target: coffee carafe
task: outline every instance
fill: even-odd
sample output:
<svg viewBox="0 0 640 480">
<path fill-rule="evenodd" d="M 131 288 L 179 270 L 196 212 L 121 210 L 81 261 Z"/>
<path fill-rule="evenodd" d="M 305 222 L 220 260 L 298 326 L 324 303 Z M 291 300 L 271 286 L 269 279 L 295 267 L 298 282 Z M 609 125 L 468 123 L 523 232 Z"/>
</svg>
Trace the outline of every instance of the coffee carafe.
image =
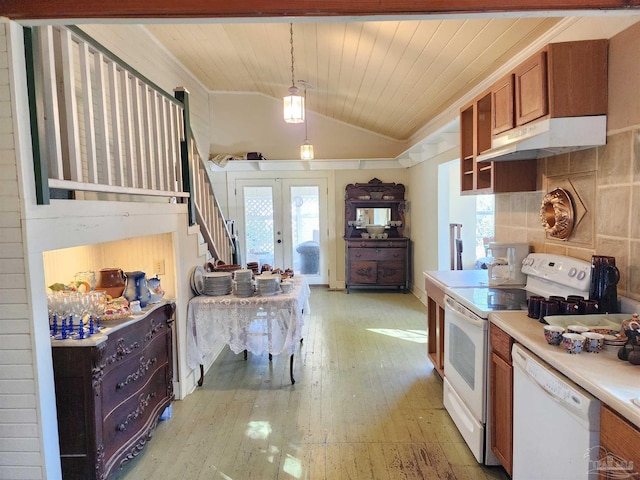
<svg viewBox="0 0 640 480">
<path fill-rule="evenodd" d="M 620 279 L 619 271 L 615 265 L 615 258 L 610 256 L 592 256 L 591 275 L 589 298 L 598 302 L 599 306 L 599 311 L 603 313 L 618 313 L 619 309 L 618 304 L 617 289 L 617 285 Z"/>
<path fill-rule="evenodd" d="M 525 243 L 508 243 L 490 242 L 489 247 L 491 254 L 491 260 L 487 263 L 488 273 L 489 285 L 524 285 L 526 282 L 526 275 L 521 272 L 522 266 L 522 262 L 530 252 L 530 245 Z"/>
</svg>

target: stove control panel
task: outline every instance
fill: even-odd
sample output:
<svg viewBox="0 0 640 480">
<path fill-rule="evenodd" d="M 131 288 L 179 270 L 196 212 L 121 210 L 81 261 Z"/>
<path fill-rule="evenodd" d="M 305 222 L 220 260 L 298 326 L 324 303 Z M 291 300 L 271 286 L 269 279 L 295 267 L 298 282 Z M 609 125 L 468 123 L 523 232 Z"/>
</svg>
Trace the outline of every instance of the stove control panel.
<svg viewBox="0 0 640 480">
<path fill-rule="evenodd" d="M 571 257 L 544 253 L 530 253 L 523 261 L 522 272 L 528 276 L 529 280 L 533 277 L 565 287 L 573 290 L 584 291 L 589 291 L 590 287 L 591 263 Z"/>
</svg>

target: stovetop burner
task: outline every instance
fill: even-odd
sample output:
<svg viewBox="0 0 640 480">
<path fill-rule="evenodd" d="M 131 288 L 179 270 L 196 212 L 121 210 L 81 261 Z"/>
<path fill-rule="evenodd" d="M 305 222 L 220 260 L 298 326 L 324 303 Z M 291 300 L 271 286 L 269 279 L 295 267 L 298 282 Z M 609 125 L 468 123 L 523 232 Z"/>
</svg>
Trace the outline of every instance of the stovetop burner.
<svg viewBox="0 0 640 480">
<path fill-rule="evenodd" d="M 527 291 L 522 288 L 503 288 L 481 287 L 450 288 L 455 294 L 456 299 L 474 310 L 478 313 L 485 313 L 502 310 L 526 310 L 527 306 L 526 302 L 527 296 Z"/>
</svg>

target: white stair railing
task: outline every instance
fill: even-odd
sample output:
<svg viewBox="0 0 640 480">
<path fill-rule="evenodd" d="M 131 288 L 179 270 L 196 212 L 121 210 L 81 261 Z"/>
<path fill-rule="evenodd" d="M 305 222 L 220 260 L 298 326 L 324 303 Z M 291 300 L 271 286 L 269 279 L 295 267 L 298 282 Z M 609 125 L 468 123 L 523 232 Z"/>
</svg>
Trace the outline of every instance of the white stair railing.
<svg viewBox="0 0 640 480">
<path fill-rule="evenodd" d="M 39 50 L 34 66 L 41 106 L 38 121 L 44 142 L 40 149 L 40 159 L 47 167 L 49 188 L 75 192 L 75 198 L 83 192 L 101 192 L 176 197 L 189 197 L 183 188 L 180 155 L 180 143 L 184 138 L 182 104 L 109 52 L 103 49 L 77 28 L 58 26 L 45 26 L 34 29 L 34 49 Z"/>
</svg>

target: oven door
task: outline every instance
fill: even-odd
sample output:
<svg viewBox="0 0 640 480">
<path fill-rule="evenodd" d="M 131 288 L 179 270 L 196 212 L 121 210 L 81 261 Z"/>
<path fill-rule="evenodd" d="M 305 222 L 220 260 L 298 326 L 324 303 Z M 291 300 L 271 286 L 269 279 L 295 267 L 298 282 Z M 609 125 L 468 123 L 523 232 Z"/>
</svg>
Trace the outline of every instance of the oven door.
<svg viewBox="0 0 640 480">
<path fill-rule="evenodd" d="M 488 321 L 477 316 L 451 298 L 446 295 L 445 300 L 445 338 L 443 404 L 477 461 L 481 463 L 486 461 L 486 441 L 485 429 L 486 417 L 485 408 L 486 397 L 485 390 L 487 366 L 486 362 L 488 343 Z"/>
<path fill-rule="evenodd" d="M 488 321 L 478 316 L 457 302 L 453 298 L 445 296 L 445 341 L 444 368 L 445 376 L 452 388 L 464 403 L 473 416 L 475 420 L 482 424 L 486 422 L 485 394 L 487 367 L 488 333 Z"/>
</svg>

